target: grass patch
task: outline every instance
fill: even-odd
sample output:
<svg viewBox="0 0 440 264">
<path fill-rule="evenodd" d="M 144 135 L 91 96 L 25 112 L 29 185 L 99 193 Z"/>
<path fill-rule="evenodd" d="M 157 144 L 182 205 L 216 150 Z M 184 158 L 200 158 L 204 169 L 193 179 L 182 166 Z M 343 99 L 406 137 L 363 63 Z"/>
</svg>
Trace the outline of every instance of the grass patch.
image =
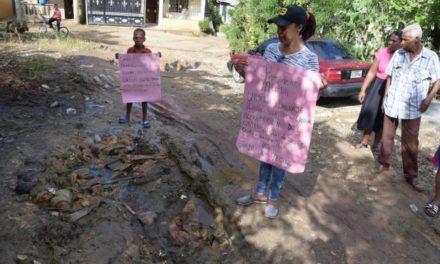
<svg viewBox="0 0 440 264">
<path fill-rule="evenodd" d="M 99 46 L 96 43 L 79 39 L 72 37 L 62 38 L 56 35 L 45 37 L 45 35 L 40 35 L 37 39 L 37 45 L 39 50 L 53 50 L 63 52 L 75 52 L 85 50 L 90 50 Z"/>
<path fill-rule="evenodd" d="M 36 49 L 40 51 L 56 51 L 69 53 L 73 52 L 77 52 L 86 50 L 90 50 L 100 47 L 97 43 L 89 41 L 83 40 L 74 37 L 66 36 L 68 37 L 63 37 L 53 32 L 48 33 L 29 33 L 21 34 L 19 39 L 15 34 L 9 34 L 2 38 L 0 36 L 0 43 L 3 42 L 7 46 L 17 49 L 17 45 L 20 45 L 20 49 Z"/>
<path fill-rule="evenodd" d="M 36 56 L 29 59 L 24 62 L 19 64 L 19 71 L 21 76 L 25 76 L 27 79 L 32 80 L 36 80 L 40 78 L 43 74 L 43 73 L 47 71 L 49 64 L 48 59 L 44 57 L 40 56 Z"/>
</svg>

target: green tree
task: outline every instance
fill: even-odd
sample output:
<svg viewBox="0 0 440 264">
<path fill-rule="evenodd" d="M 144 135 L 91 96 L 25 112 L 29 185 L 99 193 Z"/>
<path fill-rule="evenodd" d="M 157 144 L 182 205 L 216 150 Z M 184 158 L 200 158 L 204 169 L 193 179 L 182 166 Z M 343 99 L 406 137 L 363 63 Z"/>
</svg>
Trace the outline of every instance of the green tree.
<svg viewBox="0 0 440 264">
<path fill-rule="evenodd" d="M 208 11 L 214 30 L 214 32 L 218 32 L 218 30 L 221 24 L 223 23 L 222 18 L 219 13 L 219 8 L 212 0 L 208 2 Z"/>
<path fill-rule="evenodd" d="M 391 0 L 387 1 L 379 0 L 299 0 L 295 1 L 289 0 L 242 0 L 238 6 L 231 12 L 232 24 L 225 27 L 225 33 L 233 48 L 240 52 L 254 47 L 276 33 L 276 28 L 267 24 L 267 19 L 276 15 L 282 7 L 288 4 L 299 4 L 315 15 L 317 23 L 317 34 L 336 39 L 344 44 L 356 56 L 363 59 L 370 59 L 373 52 L 384 46 L 387 36 L 395 30 L 411 23 L 418 23 L 423 27 L 425 43 L 436 50 L 440 49 L 440 0 Z"/>
<path fill-rule="evenodd" d="M 438 44 L 434 43 L 435 28 L 439 29 L 440 21 L 439 10 L 440 0 L 396 0 L 386 1 L 372 0 L 368 1 L 362 0 L 335 0 L 331 2 L 324 0 L 317 0 L 310 4 L 309 9 L 315 13 L 318 23 L 318 29 L 325 35 L 339 40 L 349 47 L 350 51 L 359 57 L 363 59 L 369 58 L 374 51 L 383 46 L 387 36 L 395 30 L 411 23 L 419 23 L 424 30 L 426 42 L 438 50 Z"/>
</svg>

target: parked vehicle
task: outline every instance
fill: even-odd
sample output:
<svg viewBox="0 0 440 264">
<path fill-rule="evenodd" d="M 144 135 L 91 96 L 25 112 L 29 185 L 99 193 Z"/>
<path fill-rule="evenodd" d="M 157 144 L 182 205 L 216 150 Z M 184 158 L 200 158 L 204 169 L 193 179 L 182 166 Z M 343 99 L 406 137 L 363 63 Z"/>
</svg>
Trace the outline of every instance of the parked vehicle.
<svg viewBox="0 0 440 264">
<path fill-rule="evenodd" d="M 318 56 L 319 61 L 320 71 L 326 79 L 328 83 L 327 88 L 321 91 L 321 96 L 326 97 L 339 97 L 352 96 L 358 94 L 370 67 L 371 63 L 361 61 L 346 51 L 337 41 L 329 39 L 310 39 L 304 43 L 308 48 Z M 273 43 L 278 43 L 278 38 L 272 38 L 259 45 L 255 50 L 251 50 L 246 53 L 236 54 L 231 54 L 230 61 L 226 64 L 236 82 L 242 82 L 245 80 L 235 71 L 234 63 L 241 62 L 247 63 L 249 56 L 262 56 L 267 46 Z"/>
</svg>

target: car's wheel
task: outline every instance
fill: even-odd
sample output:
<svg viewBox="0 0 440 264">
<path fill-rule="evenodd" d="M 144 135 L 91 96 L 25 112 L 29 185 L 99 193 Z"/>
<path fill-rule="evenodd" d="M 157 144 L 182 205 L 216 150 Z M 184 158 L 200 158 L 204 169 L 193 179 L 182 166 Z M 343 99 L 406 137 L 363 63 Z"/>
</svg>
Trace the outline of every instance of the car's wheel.
<svg viewBox="0 0 440 264">
<path fill-rule="evenodd" d="M 244 78 L 236 71 L 234 65 L 231 70 L 232 76 L 235 82 L 238 83 L 242 83 L 244 82 Z"/>
</svg>

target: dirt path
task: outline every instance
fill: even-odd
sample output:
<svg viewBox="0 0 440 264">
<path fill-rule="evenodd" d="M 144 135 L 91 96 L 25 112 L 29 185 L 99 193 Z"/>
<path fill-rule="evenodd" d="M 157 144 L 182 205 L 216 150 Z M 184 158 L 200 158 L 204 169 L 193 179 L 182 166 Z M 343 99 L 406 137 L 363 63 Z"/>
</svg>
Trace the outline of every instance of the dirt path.
<svg viewBox="0 0 440 264">
<path fill-rule="evenodd" d="M 398 154 L 394 159 L 395 166 L 391 172 L 377 176 L 370 174 L 375 161 L 371 150 L 355 150 L 352 146 L 361 136 L 351 129 L 360 107 L 351 100 L 323 101 L 318 108 L 310 157 L 305 174 L 288 175 L 282 194 L 281 215 L 276 221 L 269 221 L 262 214 L 263 207 L 237 207 L 234 203 L 235 198 L 252 190 L 258 170 L 256 161 L 239 154 L 234 147 L 240 119 L 242 85 L 235 84 L 226 69 L 227 43 L 224 39 L 181 36 L 146 30 L 150 47 L 163 53 L 163 101 L 151 107 L 152 128 L 140 134 L 141 129 L 135 123 L 128 127 L 118 126 L 115 121 L 123 108 L 119 100 L 116 66 L 110 63 L 114 53 L 125 50 L 131 38 L 131 29 L 115 27 L 89 27 L 68 25 L 74 36 L 91 41 L 88 46 L 78 50 L 50 50 L 44 43 L 24 45 L 18 52 L 7 45 L 0 50 L 8 59 L 7 67 L 27 63 L 39 53 L 49 65 L 59 66 L 42 73 L 39 80 L 24 79 L 14 89 L 15 93 L 11 93 L 10 75 L 2 75 L 2 88 L 9 88 L 0 102 L 2 112 L 0 132 L 2 180 L 1 187 L 3 212 L 0 236 L 10 243 L 0 243 L 0 254 L 11 260 L 22 254 L 43 263 L 67 259 L 71 262 L 92 263 L 172 262 L 221 263 L 257 262 L 264 263 L 438 263 L 440 221 L 427 218 L 421 210 L 432 193 L 434 169 L 429 165 L 429 159 L 439 141 L 437 107 L 424 117 L 421 133 L 420 175 L 428 192 L 421 194 L 414 192 L 401 180 Z M 91 141 L 96 148 L 96 135 L 105 142 L 114 134 L 119 141 L 127 137 L 136 151 L 136 141 L 153 152 L 144 155 L 165 155 L 162 163 L 146 177 L 147 183 L 118 185 L 97 195 L 105 199 L 97 209 L 74 224 L 59 220 L 57 213 L 49 213 L 45 206 L 38 206 L 26 195 L 17 196 L 13 191 L 18 177 L 38 177 L 38 185 L 62 187 L 51 175 L 68 177 L 72 171 L 93 165 L 93 161 L 123 160 L 126 153 L 111 155 L 100 152 L 88 160 L 75 158 L 69 164 L 70 155 L 83 155 L 86 143 Z M 123 203 L 138 212 L 154 212 L 156 217 L 152 224 L 142 225 L 124 208 Z M 78 114 L 71 116 L 65 114 L 68 107 L 76 108 Z M 137 163 L 133 163 L 128 176 L 135 172 Z M 419 209 L 415 213 L 409 208 L 412 203 Z M 49 90 L 42 89 L 40 83 L 48 84 Z M 56 100 L 61 106 L 49 108 Z M 134 119 L 139 120 L 138 109 Z M 191 216 L 194 211 L 200 216 Z"/>
</svg>

